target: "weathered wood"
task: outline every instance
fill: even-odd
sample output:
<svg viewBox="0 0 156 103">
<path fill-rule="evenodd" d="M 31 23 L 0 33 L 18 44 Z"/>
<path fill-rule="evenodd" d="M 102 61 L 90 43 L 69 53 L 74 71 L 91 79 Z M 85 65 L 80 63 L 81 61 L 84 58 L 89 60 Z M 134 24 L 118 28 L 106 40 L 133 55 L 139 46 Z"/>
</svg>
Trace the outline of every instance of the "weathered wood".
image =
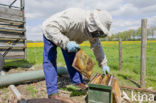
<svg viewBox="0 0 156 103">
<path fill-rule="evenodd" d="M 106 85 L 108 85 L 109 81 L 110 75 L 105 75 L 101 82 L 101 84 Z"/>
<path fill-rule="evenodd" d="M 154 90 L 146 89 L 142 88 L 138 88 L 125 86 L 120 85 L 121 90 L 122 89 L 129 90 L 133 90 L 141 92 L 145 92 L 152 93 L 156 94 L 156 91 Z"/>
<path fill-rule="evenodd" d="M 23 21 L 23 17 L 18 16 L 14 15 L 11 15 L 3 13 L 0 15 L 0 18 L 5 18 L 9 20 L 16 21 Z"/>
<path fill-rule="evenodd" d="M 6 51 L 6 49 L 11 48 L 13 49 L 14 52 L 14 49 L 21 49 L 19 48 L 23 49 L 27 47 L 26 46 L 23 41 L 18 41 L 16 44 L 15 41 L 6 41 L 2 40 L 4 41 L 0 41 L 0 51 L 3 51 L 1 50 Z"/>
<path fill-rule="evenodd" d="M 25 25 L 24 8 L 24 1 L 22 0 L 20 0 L 20 8 L 16 9 L 11 7 L 11 8 L 6 6 L 5 8 L 5 6 L 1 6 L 0 9 L 0 52 L 2 52 L 6 50 L 7 49 L 9 50 L 7 56 L 6 56 L 7 58 L 5 59 L 18 59 L 22 58 L 23 60 L 23 54 L 26 58 L 26 46 L 25 42 L 26 44 Z M 11 49 L 18 49 L 22 50 L 20 52 L 22 52 L 22 56 L 20 56 L 21 54 L 16 52 L 18 52 L 20 51 L 14 51 Z M 15 56 L 11 57 L 7 57 L 11 55 L 12 55 L 15 54 Z M 18 43 L 14 42 L 17 41 Z M 20 55 L 19 56 L 19 57 L 16 56 Z"/>
<path fill-rule="evenodd" d="M 17 100 L 21 100 L 22 99 L 22 95 L 21 94 L 15 86 L 16 85 L 10 85 L 9 88 L 14 95 L 17 99 Z"/>
<path fill-rule="evenodd" d="M 8 52 L 13 54 L 15 54 L 13 53 L 17 54 L 21 52 L 24 52 L 24 48 L 13 48 Z M 3 54 L 9 49 L 7 48 L 0 48 L 0 53 Z"/>
<path fill-rule="evenodd" d="M 84 50 L 79 50 L 76 54 L 76 55 L 73 62 L 72 66 L 80 72 L 86 77 L 89 79 L 91 77 L 93 70 L 94 65 L 95 65 L 94 61 L 89 57 L 91 56 L 89 56 L 84 52 L 82 51 Z"/>
<path fill-rule="evenodd" d="M 2 43 L 6 44 L 5 43 L 9 44 L 13 43 L 18 40 L 18 43 L 24 43 L 24 40 L 20 39 L 22 38 L 17 39 L 13 40 L 15 39 L 10 39 L 6 38 L 2 39 L 4 37 L 0 37 L 0 44 L 4 44 Z"/>
<path fill-rule="evenodd" d="M 104 76 L 104 75 L 99 74 L 97 73 L 90 81 L 89 83 L 92 84 L 101 84 L 102 80 Z"/>
<path fill-rule="evenodd" d="M 25 57 L 24 59 L 28 58 L 27 57 L 27 48 L 25 48 L 24 47 Z M 25 47 L 27 47 L 27 40 L 23 41 L 25 42 L 24 46 L 25 44 Z M 24 32 L 24 34 L 25 34 L 25 33 Z"/>
<path fill-rule="evenodd" d="M 17 46 L 15 47 L 19 46 L 23 46 L 24 47 L 25 46 L 24 43 L 16 43 L 15 45 L 13 44 L 6 43 L 0 42 L 0 47 L 8 47 Z"/>
<path fill-rule="evenodd" d="M 15 45 L 9 44 L 4 44 L 0 43 L 0 50 L 1 48 L 6 49 L 10 47 L 15 48 L 25 48 L 27 47 L 23 44 L 19 44 L 21 43 Z"/>
<path fill-rule="evenodd" d="M 0 5 L 0 13 L 4 13 L 12 15 L 14 15 L 22 17 L 23 15 L 22 11 L 17 9 L 13 9 L 6 7 L 1 7 Z"/>
<path fill-rule="evenodd" d="M 119 36 L 119 70 L 123 69 L 122 68 L 122 40 Z"/>
<path fill-rule="evenodd" d="M 1 39 L 0 37 L 0 45 L 2 43 L 6 43 L 11 42 L 12 43 L 16 41 L 17 39 L 16 40 L 8 39 Z M 20 43 L 24 43 L 24 40 L 21 39 L 17 42 Z"/>
<path fill-rule="evenodd" d="M 4 37 L 0 37 L 0 40 L 4 39 L 7 40 L 16 40 L 17 39 L 26 40 L 26 38 L 24 37 L 19 37 L 21 36 L 16 37 L 6 36 L 2 36 Z"/>
<path fill-rule="evenodd" d="M 8 56 L 21 55 L 24 55 L 24 50 L 20 50 L 22 51 L 10 51 L 5 55 Z M 1 55 L 2 54 L 6 51 L 0 51 Z"/>
<path fill-rule="evenodd" d="M 4 32 L 0 32 L 0 37 L 3 41 L 3 39 L 7 40 L 8 38 L 8 40 L 13 39 L 20 39 L 25 40 L 26 39 L 24 35 L 21 34 L 23 33 L 14 33 Z"/>
<path fill-rule="evenodd" d="M 109 79 L 108 86 L 111 86 L 112 84 L 112 83 L 114 76 L 111 75 Z"/>
<path fill-rule="evenodd" d="M 24 29 L 22 27 L 24 26 L 22 25 L 16 25 L 8 24 L 0 22 L 0 28 L 5 28 L 18 29 Z"/>
<path fill-rule="evenodd" d="M 24 53 L 24 49 L 27 47 L 19 46 L 15 46 L 13 47 L 0 47 L 0 53 L 4 56 L 2 57 L 9 56 L 20 55 L 24 55 L 25 51 Z"/>
<path fill-rule="evenodd" d="M 5 25 L 18 26 L 24 25 L 24 22 L 16 22 L 10 21 L 6 20 L 8 21 L 2 21 L 0 18 L 0 25 Z"/>
<path fill-rule="evenodd" d="M 22 48 L 14 48 L 9 51 L 13 52 L 11 51 L 15 52 L 18 51 L 16 52 L 20 51 L 24 51 L 24 49 Z M 7 50 L 4 48 L 0 48 L 0 52 L 3 52 Z"/>
<path fill-rule="evenodd" d="M 23 21 L 23 15 L 22 11 L 16 9 L 12 9 L 4 7 L 0 7 L 0 18 L 3 18 L 16 21 Z"/>
<path fill-rule="evenodd" d="M 121 103 L 121 91 L 119 86 L 118 81 L 116 78 L 113 78 L 113 82 L 112 82 L 112 92 L 113 92 L 113 98 L 115 99 L 113 101 L 115 101 L 115 103 Z M 114 102 L 113 103 L 114 103 Z"/>
<path fill-rule="evenodd" d="M 0 31 L 10 32 L 21 33 L 25 32 L 25 29 L 17 28 L 12 28 L 4 27 L 0 27 Z"/>
<path fill-rule="evenodd" d="M 24 12 L 25 8 L 24 10 L 25 6 L 25 1 L 24 0 L 20 0 L 20 4 L 22 4 L 20 6 L 21 10 L 23 13 L 23 21 L 25 21 L 25 12 L 24 14 L 25 10 Z M 27 57 L 27 48 L 23 49 L 25 50 L 25 60 Z M 25 46 L 26 48 L 27 41 L 26 39 L 25 42 Z M 25 32 L 23 33 L 25 36 L 26 38 L 26 33 Z M 24 28 L 26 28 L 26 27 L 24 23 Z"/>
<path fill-rule="evenodd" d="M 140 82 L 141 88 L 144 88 L 145 86 L 146 70 L 146 54 L 147 40 L 147 19 L 142 19 L 141 24 L 141 37 L 142 35 L 141 40 L 141 64 L 140 62 L 141 66 L 139 67 L 141 67 L 140 72 Z"/>
<path fill-rule="evenodd" d="M 24 46 L 15 46 L 17 45 L 13 46 L 7 46 L 5 45 L 1 46 L 0 44 L 0 49 L 3 48 L 7 49 L 7 48 L 11 47 L 16 48 L 27 48 Z"/>
<path fill-rule="evenodd" d="M 24 55 L 17 55 L 13 56 L 5 56 L 4 58 L 5 60 L 10 59 L 24 59 L 25 58 Z"/>
</svg>

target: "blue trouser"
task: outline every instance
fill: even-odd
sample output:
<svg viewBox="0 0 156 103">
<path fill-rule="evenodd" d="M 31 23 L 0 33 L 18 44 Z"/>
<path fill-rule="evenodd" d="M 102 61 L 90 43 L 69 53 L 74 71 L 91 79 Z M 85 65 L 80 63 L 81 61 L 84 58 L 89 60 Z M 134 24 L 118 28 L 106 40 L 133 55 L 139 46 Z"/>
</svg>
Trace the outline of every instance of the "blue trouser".
<svg viewBox="0 0 156 103">
<path fill-rule="evenodd" d="M 44 45 L 43 60 L 43 66 L 45 77 L 46 84 L 47 90 L 48 95 L 58 92 L 57 83 L 57 66 L 56 62 L 57 56 L 57 46 L 55 44 L 48 40 L 44 37 L 43 36 L 44 41 Z M 72 66 L 73 61 L 76 53 L 74 52 L 70 52 L 72 53 L 67 52 L 67 50 L 65 50 L 61 49 L 65 60 L 66 65 L 68 69 L 68 72 L 70 76 L 71 81 L 75 84 L 83 83 L 83 79 L 81 74 L 75 69 Z"/>
</svg>

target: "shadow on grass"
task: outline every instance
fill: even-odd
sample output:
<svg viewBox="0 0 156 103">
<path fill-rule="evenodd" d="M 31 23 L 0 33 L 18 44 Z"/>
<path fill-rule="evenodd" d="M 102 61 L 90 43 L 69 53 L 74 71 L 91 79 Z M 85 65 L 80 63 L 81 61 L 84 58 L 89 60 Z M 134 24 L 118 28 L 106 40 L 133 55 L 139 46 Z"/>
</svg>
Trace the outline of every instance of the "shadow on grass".
<svg viewBox="0 0 156 103">
<path fill-rule="evenodd" d="M 71 84 L 73 84 L 70 80 L 69 76 L 67 75 L 63 75 L 65 76 L 59 76 L 58 79 L 58 88 L 65 91 L 72 92 L 70 94 L 71 98 L 73 96 L 79 96 L 86 95 L 87 91 L 88 90 L 82 90 L 73 85 Z"/>
<path fill-rule="evenodd" d="M 156 80 L 152 79 L 148 79 L 151 81 L 156 83 Z"/>
<path fill-rule="evenodd" d="M 65 90 L 71 92 L 70 96 L 72 97 L 75 96 L 79 96 L 86 95 L 87 94 L 87 90 L 83 90 L 75 88 L 74 89 L 71 85 L 71 87 L 65 87 L 60 89 Z"/>
<path fill-rule="evenodd" d="M 8 71 L 12 69 L 16 69 L 20 67 L 20 68 L 24 68 L 27 69 L 33 66 L 35 63 L 31 63 L 28 61 L 23 59 L 21 60 L 11 60 L 5 61 L 5 64 L 3 69 L 4 71 Z"/>
<path fill-rule="evenodd" d="M 123 78 L 123 79 L 128 80 L 134 84 L 139 88 L 140 88 L 140 83 L 139 85 L 136 81 L 132 80 L 125 75 L 119 74 L 117 75 Z"/>
<path fill-rule="evenodd" d="M 115 70 L 119 70 L 119 66 L 114 65 L 110 65 L 110 68 Z"/>
</svg>

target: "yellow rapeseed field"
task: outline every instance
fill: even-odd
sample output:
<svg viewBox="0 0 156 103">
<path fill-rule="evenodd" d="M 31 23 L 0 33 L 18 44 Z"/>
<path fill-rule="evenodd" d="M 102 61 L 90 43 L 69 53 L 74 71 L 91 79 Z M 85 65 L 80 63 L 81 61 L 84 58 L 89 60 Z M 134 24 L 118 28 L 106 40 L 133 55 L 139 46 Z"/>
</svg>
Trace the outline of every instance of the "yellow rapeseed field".
<svg viewBox="0 0 156 103">
<path fill-rule="evenodd" d="M 38 42 L 36 43 L 27 43 L 27 47 L 43 47 L 44 43 L 43 45 L 43 42 Z"/>
<path fill-rule="evenodd" d="M 44 43 L 43 45 L 43 42 L 39 42 L 37 43 L 27 43 L 27 47 L 43 47 Z M 109 45 L 114 44 L 118 44 L 118 41 L 102 41 L 102 43 L 101 41 L 102 45 L 107 45 L 108 44 Z M 123 44 L 136 44 L 141 43 L 141 41 L 122 41 Z M 79 45 L 82 46 L 90 46 L 90 43 L 87 41 L 86 41 L 81 44 Z M 156 40 L 149 40 L 148 43 L 156 43 Z"/>
</svg>

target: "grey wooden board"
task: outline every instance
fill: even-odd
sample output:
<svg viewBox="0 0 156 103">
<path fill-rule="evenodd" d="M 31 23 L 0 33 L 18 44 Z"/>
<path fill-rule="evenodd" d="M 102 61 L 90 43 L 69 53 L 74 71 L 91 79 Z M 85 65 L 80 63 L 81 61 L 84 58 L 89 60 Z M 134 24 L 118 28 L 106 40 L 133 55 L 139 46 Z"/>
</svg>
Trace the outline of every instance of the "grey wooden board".
<svg viewBox="0 0 156 103">
<path fill-rule="evenodd" d="M 0 18 L 3 18 L 16 21 L 23 21 L 24 18 L 23 17 L 22 11 L 16 9 L 12 9 L 4 7 L 0 7 Z"/>
<path fill-rule="evenodd" d="M 3 32 L 7 32 L 11 33 L 9 32 L 16 33 L 23 33 L 25 30 L 26 29 L 20 28 L 17 26 L 4 25 L 0 25 L 0 33 Z"/>
<path fill-rule="evenodd" d="M 17 46 L 22 47 L 26 46 L 22 43 L 16 43 L 16 45 L 11 45 L 10 43 L 10 45 L 7 43 L 0 43 L 0 47 L 19 47 Z"/>
<path fill-rule="evenodd" d="M 24 49 L 22 48 L 14 48 L 9 51 L 15 52 L 24 51 Z M 0 48 L 0 52 L 3 52 L 7 50 L 7 48 Z"/>
<path fill-rule="evenodd" d="M 11 47 L 16 48 L 26 48 L 26 46 L 0 46 L 0 50 L 2 48 L 8 49 L 7 48 Z"/>
<path fill-rule="evenodd" d="M 0 26 L 2 29 L 2 27 L 15 28 L 19 28 L 19 29 L 25 26 L 22 25 L 24 24 L 17 25 L 16 23 L 16 25 L 3 22 L 0 22 Z"/>
<path fill-rule="evenodd" d="M 4 57 L 5 60 L 10 59 L 24 59 L 26 57 L 23 55 L 18 55 L 14 56 L 8 56 Z"/>
<path fill-rule="evenodd" d="M 6 37 L 11 38 L 25 38 L 25 37 L 24 33 L 16 33 L 4 32 L 0 31 L 0 38 L 8 38 Z"/>
<path fill-rule="evenodd" d="M 15 43 L 15 41 L 6 41 L 2 40 L 4 41 L 0 41 L 0 45 L 10 45 L 14 43 L 16 45 L 24 45 L 24 42 L 23 41 L 19 41 Z"/>
<path fill-rule="evenodd" d="M 14 32 L 21 33 L 25 32 L 25 29 L 15 28 L 17 29 L 13 28 L 3 27 L 0 27 L 0 31 L 10 32 Z"/>
<path fill-rule="evenodd" d="M 6 40 L 1 40 L 0 43 L 0 48 L 5 48 L 12 47 L 21 48 L 25 48 L 25 42 L 23 41 L 19 41 L 15 43 L 14 44 L 15 41 L 14 40 L 10 41 Z"/>
<path fill-rule="evenodd" d="M 22 11 L 17 9 L 7 8 L 9 7 L 4 7 L 0 6 L 0 13 L 4 13 L 12 15 L 21 16 L 22 18 L 23 14 Z"/>
<path fill-rule="evenodd" d="M 0 43 L 6 43 L 11 42 L 12 43 L 16 41 L 14 40 L 2 39 L 4 40 L 0 40 Z M 24 43 L 25 41 L 20 39 L 21 40 L 17 42 L 19 43 Z"/>
<path fill-rule="evenodd" d="M 25 55 L 24 51 L 21 49 L 21 51 L 9 51 L 6 56 L 10 56 L 21 55 Z M 5 51 L 0 51 L 1 54 L 4 54 Z"/>
<path fill-rule="evenodd" d="M 1 39 L 5 38 L 8 39 L 6 38 L 11 39 L 19 39 L 20 38 L 24 40 L 26 39 L 25 35 L 24 35 L 21 33 L 10 33 L 4 32 L 0 32 L 0 37 Z"/>
<path fill-rule="evenodd" d="M 14 20 L 7 19 L 0 17 L 0 22 L 7 24 L 20 25 L 26 23 L 24 21 Z"/>
<path fill-rule="evenodd" d="M 13 38 L 6 38 L 0 37 L 0 42 L 5 40 L 10 41 L 14 41 L 18 39 Z M 22 39 L 20 39 L 20 41 L 25 41 Z"/>
</svg>

